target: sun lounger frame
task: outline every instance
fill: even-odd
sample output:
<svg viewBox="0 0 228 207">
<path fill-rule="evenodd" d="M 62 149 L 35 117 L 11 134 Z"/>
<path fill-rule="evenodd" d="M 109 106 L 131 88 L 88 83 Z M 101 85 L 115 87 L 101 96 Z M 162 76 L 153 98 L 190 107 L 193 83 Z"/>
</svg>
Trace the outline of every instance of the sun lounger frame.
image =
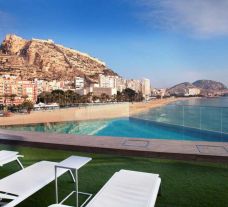
<svg viewBox="0 0 228 207">
<path fill-rule="evenodd" d="M 4 207 L 14 207 L 35 193 L 50 183 L 55 180 L 54 167 L 57 163 L 56 162 L 42 161 L 37 163 L 36 163 L 7 177 L 0 180 L 0 200 L 0 204 Z M 58 177 L 62 175 L 67 172 L 69 171 L 67 170 L 62 169 L 60 172 L 59 170 L 57 175 Z M 10 201 L 6 203 L 2 202 L 2 201 L 6 199 L 9 199 Z M 28 185 L 24 187 L 23 184 L 24 182 L 25 184 L 29 183 Z"/>
<path fill-rule="evenodd" d="M 2 158 L 0 156 L 0 165 L 1 167 L 11 162 L 16 161 L 22 170 L 23 168 L 24 170 L 24 167 L 19 159 L 20 158 L 24 157 L 23 155 L 19 155 L 19 153 L 17 152 L 11 151 L 1 150 L 0 153 L 1 155 L 1 152 L 5 154 L 4 155 Z"/>
</svg>

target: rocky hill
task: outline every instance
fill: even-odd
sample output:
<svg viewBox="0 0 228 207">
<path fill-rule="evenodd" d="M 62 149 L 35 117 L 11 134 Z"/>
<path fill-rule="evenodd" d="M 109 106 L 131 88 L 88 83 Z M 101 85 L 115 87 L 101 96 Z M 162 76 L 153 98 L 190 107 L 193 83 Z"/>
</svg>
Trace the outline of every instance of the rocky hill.
<svg viewBox="0 0 228 207">
<path fill-rule="evenodd" d="M 211 90 L 215 91 L 224 90 L 226 89 L 226 86 L 222 83 L 216 81 L 210 80 L 200 80 L 196 81 L 192 84 L 195 86 L 201 89 L 206 90 Z"/>
<path fill-rule="evenodd" d="M 73 79 L 76 75 L 84 75 L 88 78 L 96 81 L 98 74 L 105 74 L 118 75 L 110 69 L 108 69 L 105 63 L 89 55 L 63 46 L 55 43 L 51 40 L 42 40 L 38 39 L 26 40 L 22 38 L 15 35 L 7 35 L 3 41 L 0 48 L 0 74 L 10 74 L 19 76 L 21 79 L 30 80 L 36 78 L 48 80 L 69 80 Z"/>
<path fill-rule="evenodd" d="M 167 92 L 171 95 L 183 95 L 187 93 L 188 93 L 188 89 L 191 88 L 195 88 L 197 87 L 192 84 L 188 82 L 183 82 L 185 83 L 181 83 L 174 86 L 168 89 Z"/>
<path fill-rule="evenodd" d="M 223 95 L 227 93 L 227 87 L 222 83 L 216 81 L 208 80 L 198 80 L 192 83 L 186 82 L 174 86 L 168 89 L 167 92 L 171 95 L 183 95 L 187 93 L 188 89 L 192 88 L 196 88 L 200 89 L 200 94 L 203 96 L 210 96 Z"/>
</svg>

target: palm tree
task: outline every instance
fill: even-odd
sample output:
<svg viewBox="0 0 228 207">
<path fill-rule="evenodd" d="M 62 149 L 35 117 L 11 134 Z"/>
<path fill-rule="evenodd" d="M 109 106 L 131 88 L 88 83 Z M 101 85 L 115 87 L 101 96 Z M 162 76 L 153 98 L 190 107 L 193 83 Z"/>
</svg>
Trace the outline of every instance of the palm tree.
<svg viewBox="0 0 228 207">
<path fill-rule="evenodd" d="M 95 102 L 100 99 L 99 98 L 98 96 L 93 96 L 92 98 L 93 102 Z"/>
<path fill-rule="evenodd" d="M 110 98 L 109 95 L 108 95 L 104 93 L 102 93 L 101 96 L 101 101 L 104 102 L 108 102 L 106 101 Z"/>
<path fill-rule="evenodd" d="M 12 106 L 15 99 L 17 96 L 16 94 L 11 94 L 10 97 L 11 104 Z"/>
<path fill-rule="evenodd" d="M 28 96 L 29 95 L 23 95 L 20 97 L 24 99 L 25 102 L 27 100 Z"/>
<path fill-rule="evenodd" d="M 74 98 L 75 94 L 74 91 L 71 90 L 67 90 L 65 93 L 67 104 L 73 104 L 74 100 Z"/>
<path fill-rule="evenodd" d="M 116 102 L 117 100 L 117 95 L 115 93 L 114 96 L 113 94 L 111 98 L 112 102 Z"/>
<path fill-rule="evenodd" d="M 53 93 L 47 92 L 43 92 L 38 95 L 38 100 L 46 104 L 52 102 L 53 100 L 54 95 L 51 94 Z"/>
<path fill-rule="evenodd" d="M 93 93 L 91 92 L 90 92 L 86 95 L 87 99 L 87 102 L 90 103 L 92 102 Z"/>
<path fill-rule="evenodd" d="M 4 104 L 7 109 L 7 99 L 11 96 L 9 94 L 5 94 L 3 95 L 4 99 Z"/>
<path fill-rule="evenodd" d="M 126 88 L 123 92 L 123 93 L 125 97 L 125 101 L 133 102 L 135 100 L 137 93 L 133 90 L 129 88 Z"/>
<path fill-rule="evenodd" d="M 66 103 L 66 96 L 64 91 L 62 90 L 57 89 L 59 90 L 53 90 L 51 93 L 47 92 L 46 93 L 47 97 L 45 98 L 47 98 L 49 102 L 56 102 L 62 105 L 65 105 Z"/>
<path fill-rule="evenodd" d="M 80 103 L 81 101 L 81 95 L 80 95 L 76 93 L 74 93 L 74 103 Z"/>
<path fill-rule="evenodd" d="M 31 111 L 34 107 L 34 106 L 33 102 L 29 100 L 25 100 L 22 104 L 22 106 L 21 104 L 22 108 L 26 109 L 29 114 Z"/>
<path fill-rule="evenodd" d="M 123 101 L 123 93 L 122 93 L 119 91 L 117 91 L 116 99 L 118 103 L 119 102 Z"/>
</svg>

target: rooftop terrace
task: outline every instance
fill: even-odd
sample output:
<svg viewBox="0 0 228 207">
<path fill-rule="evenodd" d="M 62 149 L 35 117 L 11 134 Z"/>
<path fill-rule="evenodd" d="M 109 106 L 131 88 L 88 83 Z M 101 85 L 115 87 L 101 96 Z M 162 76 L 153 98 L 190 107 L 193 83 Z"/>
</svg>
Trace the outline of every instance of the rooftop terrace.
<svg viewBox="0 0 228 207">
<path fill-rule="evenodd" d="M 26 147 L 18 145 L 4 145 L 0 145 L 0 150 L 3 149 L 18 151 L 25 156 L 22 161 L 25 166 L 28 166 L 41 160 L 60 161 L 72 155 L 88 156 L 93 158 L 93 160 L 79 171 L 79 184 L 81 190 L 96 194 L 99 190 L 115 172 L 121 169 L 125 169 L 156 173 L 160 174 L 162 181 L 162 196 L 158 197 L 156 204 L 157 207 L 165 207 L 170 206 L 181 207 L 183 206 L 188 207 L 192 206 L 197 207 L 216 207 L 214 206 L 224 207 L 228 206 L 227 196 L 228 192 L 227 172 L 228 168 L 228 164 L 200 162 L 194 161 L 180 161 L 164 159 L 144 158 L 140 157 L 112 155 L 81 153 L 74 151 L 56 150 L 30 147 Z M 33 206 L 38 207 L 45 207 L 55 202 L 55 191 L 54 182 L 53 182 L 23 202 L 17 207 L 29 207 Z M 60 179 L 61 195 L 64 195 L 72 189 L 71 179 L 67 174 Z M 1 168 L 0 175 L 0 179 L 20 169 L 14 162 Z M 69 200 L 68 205 L 73 205 L 73 201 Z"/>
</svg>

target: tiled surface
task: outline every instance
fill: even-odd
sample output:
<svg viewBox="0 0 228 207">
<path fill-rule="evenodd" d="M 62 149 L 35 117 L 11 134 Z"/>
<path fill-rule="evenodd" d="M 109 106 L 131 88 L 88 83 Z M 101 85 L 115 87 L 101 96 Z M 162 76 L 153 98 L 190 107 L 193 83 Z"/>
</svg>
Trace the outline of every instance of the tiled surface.
<svg viewBox="0 0 228 207">
<path fill-rule="evenodd" d="M 219 155 L 228 155 L 228 150 L 223 146 L 216 146 L 200 145 L 196 145 L 196 146 L 198 149 L 200 153 L 204 154 Z"/>
<path fill-rule="evenodd" d="M 191 160 L 208 158 L 212 159 L 217 158 L 228 161 L 228 155 L 227 151 L 228 147 L 228 142 L 210 142 L 169 140 L 153 139 L 135 139 L 111 137 L 104 137 L 84 136 L 65 134 L 50 133 L 32 132 L 18 132 L 14 131 L 0 130 L 0 142 L 7 142 L 11 139 L 11 142 L 15 143 L 15 141 L 20 143 L 23 142 L 35 146 L 39 146 L 52 147 L 60 149 L 69 149 L 94 152 L 116 152 L 116 153 L 148 156 L 165 157 L 182 159 L 191 159 Z"/>
<path fill-rule="evenodd" d="M 150 142 L 151 141 L 146 140 L 132 139 L 125 139 L 123 143 L 123 146 L 135 147 L 146 148 L 149 146 Z"/>
</svg>

